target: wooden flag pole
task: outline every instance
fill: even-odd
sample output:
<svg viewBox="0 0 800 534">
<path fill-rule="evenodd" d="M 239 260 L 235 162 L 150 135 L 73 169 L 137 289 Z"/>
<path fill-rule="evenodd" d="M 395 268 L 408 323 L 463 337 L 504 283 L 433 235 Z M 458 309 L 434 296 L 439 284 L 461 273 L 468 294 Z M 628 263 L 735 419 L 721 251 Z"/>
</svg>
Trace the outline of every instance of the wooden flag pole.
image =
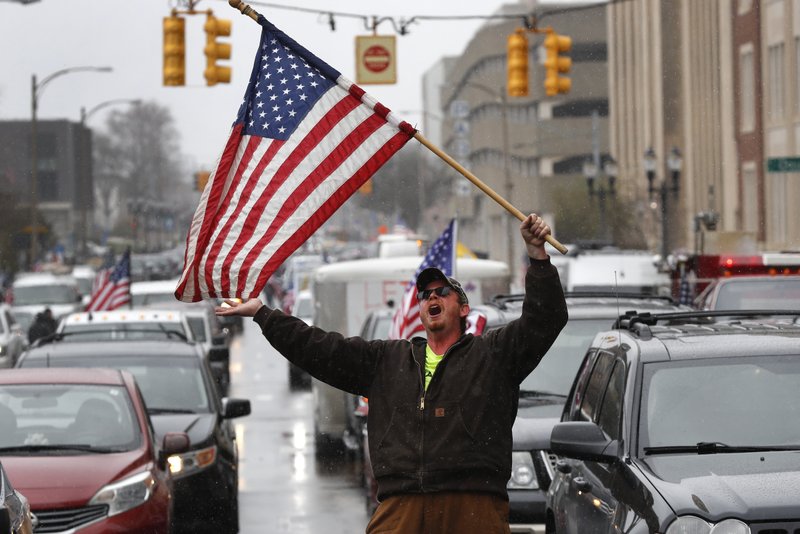
<svg viewBox="0 0 800 534">
<path fill-rule="evenodd" d="M 239 10 L 243 15 L 248 16 L 257 22 L 259 14 L 247 4 L 246 4 L 240 0 L 228 0 L 229 5 L 234 8 Z"/>
<path fill-rule="evenodd" d="M 491 188 L 475 176 L 451 157 L 434 145 L 417 131 L 414 136 L 419 142 L 434 153 L 460 173 L 509 212 L 521 221 L 525 220 L 526 216 Z M 551 245 L 563 254 L 567 254 L 568 249 L 551 235 L 546 235 L 545 240 Z"/>
<path fill-rule="evenodd" d="M 447 154 L 431 143 L 417 131 L 414 136 L 419 142 L 434 153 L 460 173 L 514 216 L 521 221 L 525 220 L 526 216 L 502 197 Z M 241 0 L 228 0 L 229 5 L 238 10 L 244 15 L 248 16 L 257 22 L 259 14 L 248 5 Z M 546 235 L 546 241 L 563 254 L 567 254 L 568 249 L 551 235 Z"/>
</svg>

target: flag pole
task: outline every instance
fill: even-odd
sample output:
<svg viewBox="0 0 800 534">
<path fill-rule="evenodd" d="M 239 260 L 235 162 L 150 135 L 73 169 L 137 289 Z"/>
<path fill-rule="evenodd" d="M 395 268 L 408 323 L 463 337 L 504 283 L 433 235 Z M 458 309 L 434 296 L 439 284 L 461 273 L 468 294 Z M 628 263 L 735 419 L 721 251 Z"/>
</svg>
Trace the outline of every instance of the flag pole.
<svg viewBox="0 0 800 534">
<path fill-rule="evenodd" d="M 475 176 L 451 157 L 430 142 L 418 131 L 413 135 L 419 142 L 451 166 L 504 208 L 518 219 L 524 221 L 526 216 L 491 188 Z M 545 240 L 564 255 L 569 250 L 551 235 L 546 235 Z"/>
<path fill-rule="evenodd" d="M 240 0 L 228 0 L 229 5 L 234 8 L 239 10 L 243 15 L 248 16 L 257 22 L 259 15 L 254 9 Z"/>
<path fill-rule="evenodd" d="M 475 176 L 451 157 L 431 143 L 418 131 L 415 131 L 414 138 L 468 179 L 475 185 L 509 212 L 521 221 L 525 220 L 526 216 L 491 188 Z M 254 20 L 258 21 L 259 14 L 248 5 L 241 0 L 228 0 L 229 5 L 238 10 L 244 15 L 248 16 Z M 545 240 L 563 254 L 567 254 L 568 249 L 551 235 L 546 235 Z"/>
</svg>

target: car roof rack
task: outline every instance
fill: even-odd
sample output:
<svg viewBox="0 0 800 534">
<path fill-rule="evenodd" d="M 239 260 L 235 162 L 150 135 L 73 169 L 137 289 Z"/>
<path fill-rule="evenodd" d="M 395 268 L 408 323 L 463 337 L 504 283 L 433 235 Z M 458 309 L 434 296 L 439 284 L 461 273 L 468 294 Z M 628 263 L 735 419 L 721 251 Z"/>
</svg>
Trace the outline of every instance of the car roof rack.
<svg viewBox="0 0 800 534">
<path fill-rule="evenodd" d="M 660 322 L 683 322 L 712 323 L 714 317 L 735 318 L 750 318 L 783 316 L 800 318 L 800 310 L 752 309 L 754 310 L 704 310 L 680 312 L 671 312 L 654 314 L 647 312 L 639 313 L 635 311 L 629 311 L 619 317 L 613 325 L 612 329 L 628 330 L 646 341 L 652 337 L 652 331 L 650 327 L 656 325 Z"/>
<path fill-rule="evenodd" d="M 564 292 L 565 298 L 585 298 L 630 299 L 657 300 L 669 303 L 675 304 L 675 300 L 671 296 L 629 291 L 568 291 Z M 499 294 L 492 296 L 489 302 L 502 309 L 506 309 L 508 303 L 524 301 L 525 293 L 518 293 L 516 294 Z"/>
</svg>

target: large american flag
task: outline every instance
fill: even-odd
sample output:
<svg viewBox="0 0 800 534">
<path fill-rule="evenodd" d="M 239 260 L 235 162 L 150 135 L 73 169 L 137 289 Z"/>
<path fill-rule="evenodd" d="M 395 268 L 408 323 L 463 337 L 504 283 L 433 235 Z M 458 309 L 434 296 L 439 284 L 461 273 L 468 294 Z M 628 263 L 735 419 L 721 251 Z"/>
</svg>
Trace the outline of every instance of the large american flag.
<svg viewBox="0 0 800 534">
<path fill-rule="evenodd" d="M 113 310 L 130 304 L 131 300 L 130 293 L 130 250 L 126 250 L 116 264 L 99 271 L 95 277 L 90 300 L 86 306 L 86 311 Z"/>
<path fill-rule="evenodd" d="M 395 312 L 389 334 L 389 339 L 408 339 L 420 332 L 424 331 L 420 318 L 419 303 L 417 299 L 416 281 L 420 273 L 428 267 L 438 267 L 447 277 L 452 277 L 456 261 L 457 225 L 456 219 L 452 219 L 444 231 L 432 245 L 411 280 L 408 284 L 399 307 Z"/>
<path fill-rule="evenodd" d="M 389 110 L 259 15 L 262 30 L 261 43 L 244 99 L 224 150 L 205 188 L 189 230 L 184 269 L 175 294 L 181 301 L 197 301 L 203 298 L 232 297 L 248 298 L 258 296 L 271 274 L 363 184 L 415 134 L 414 127 L 396 118 Z"/>
</svg>

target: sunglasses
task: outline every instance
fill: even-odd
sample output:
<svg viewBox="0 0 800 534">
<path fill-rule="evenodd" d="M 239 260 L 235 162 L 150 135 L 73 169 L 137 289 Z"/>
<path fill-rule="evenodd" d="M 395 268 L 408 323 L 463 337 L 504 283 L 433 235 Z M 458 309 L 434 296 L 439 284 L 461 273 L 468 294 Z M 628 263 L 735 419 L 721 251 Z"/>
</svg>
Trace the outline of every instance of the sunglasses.
<svg viewBox="0 0 800 534">
<path fill-rule="evenodd" d="M 418 301 L 428 300 L 433 293 L 440 297 L 445 297 L 454 291 L 451 287 L 447 286 L 444 286 L 433 289 L 429 289 L 420 291 L 417 294 Z"/>
</svg>

